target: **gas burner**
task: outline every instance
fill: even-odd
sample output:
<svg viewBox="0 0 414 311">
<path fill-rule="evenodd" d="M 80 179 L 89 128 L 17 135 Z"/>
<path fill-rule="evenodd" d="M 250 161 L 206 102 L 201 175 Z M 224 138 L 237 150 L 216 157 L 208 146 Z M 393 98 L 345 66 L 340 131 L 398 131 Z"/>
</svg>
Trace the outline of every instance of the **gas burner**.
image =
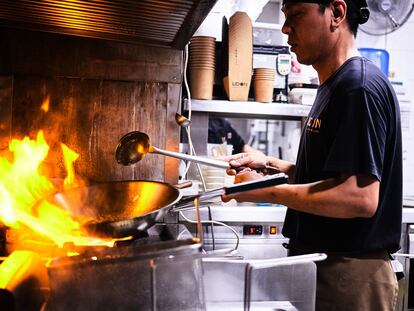
<svg viewBox="0 0 414 311">
<path fill-rule="evenodd" d="M 148 292 L 153 285 L 146 283 L 154 268 L 157 267 L 157 273 L 166 267 L 170 267 L 175 274 L 171 277 L 171 272 L 166 276 L 155 274 L 158 284 L 165 284 L 171 282 L 169 292 L 174 292 L 176 281 L 182 279 L 182 283 L 191 284 L 191 288 L 185 288 L 191 295 L 195 296 L 199 293 L 193 288 L 194 272 L 201 278 L 200 257 L 201 245 L 194 240 L 188 229 L 183 224 L 169 224 L 157 223 L 144 233 L 136 236 L 129 240 L 118 241 L 114 247 L 100 246 L 79 246 L 68 244 L 63 246 L 60 253 L 46 265 L 44 260 L 37 253 L 28 251 L 13 251 L 0 266 L 7 271 L 11 267 L 19 268 L 19 273 L 11 273 L 10 284 L 15 284 L 14 288 L 9 288 L 0 293 L 0 305 L 4 306 L 9 300 L 9 296 L 13 298 L 12 303 L 29 305 L 37 308 L 16 308 L 20 310 L 54 310 L 59 309 L 70 310 L 75 308 L 70 293 L 79 298 L 82 305 L 92 307 L 96 301 L 102 301 L 102 305 L 112 305 L 116 303 L 122 305 L 126 308 L 131 305 L 138 306 L 143 303 L 151 309 L 151 302 Z M 65 250 L 73 249 L 77 255 L 67 256 Z M 137 294 L 136 289 L 142 287 L 147 288 Z M 180 293 L 174 293 L 172 297 L 178 297 Z M 85 285 L 78 288 L 79 283 Z M 125 300 L 126 293 L 129 298 Z"/>
<path fill-rule="evenodd" d="M 192 236 L 189 230 L 182 224 L 163 224 L 159 223 L 161 224 L 156 224 L 148 229 L 148 230 L 135 235 L 129 240 L 122 240 L 115 242 L 115 247 L 132 246 L 137 246 L 151 244 L 164 241 L 179 240 L 191 239 Z"/>
</svg>

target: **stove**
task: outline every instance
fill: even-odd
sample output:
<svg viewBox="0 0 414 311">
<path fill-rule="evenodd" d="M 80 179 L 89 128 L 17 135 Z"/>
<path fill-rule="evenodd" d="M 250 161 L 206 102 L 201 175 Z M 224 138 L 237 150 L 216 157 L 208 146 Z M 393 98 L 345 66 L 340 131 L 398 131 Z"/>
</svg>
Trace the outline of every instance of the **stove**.
<svg viewBox="0 0 414 311">
<path fill-rule="evenodd" d="M 167 310 L 172 304 L 180 310 L 204 310 L 204 303 L 202 277 L 201 246 L 183 224 L 160 224 L 153 225 L 143 236 L 130 240 L 117 242 L 113 247 L 82 247 L 82 252 L 74 256 L 64 256 L 46 260 L 34 252 L 24 251 L 15 251 L 8 256 L 0 266 L 0 306 L 9 306 L 11 310 L 100 310 L 104 309 L 123 310 L 133 307 L 145 310 Z M 7 273 L 9 280 L 1 280 Z"/>
</svg>

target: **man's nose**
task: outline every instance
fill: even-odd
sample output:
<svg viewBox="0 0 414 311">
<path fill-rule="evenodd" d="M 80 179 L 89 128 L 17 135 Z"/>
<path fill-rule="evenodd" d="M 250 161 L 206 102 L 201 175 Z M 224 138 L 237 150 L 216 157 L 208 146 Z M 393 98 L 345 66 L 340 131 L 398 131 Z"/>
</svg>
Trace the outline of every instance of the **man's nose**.
<svg viewBox="0 0 414 311">
<path fill-rule="evenodd" d="M 289 24 L 285 21 L 282 26 L 281 30 L 283 34 L 289 35 L 290 34 L 292 29 Z"/>
</svg>

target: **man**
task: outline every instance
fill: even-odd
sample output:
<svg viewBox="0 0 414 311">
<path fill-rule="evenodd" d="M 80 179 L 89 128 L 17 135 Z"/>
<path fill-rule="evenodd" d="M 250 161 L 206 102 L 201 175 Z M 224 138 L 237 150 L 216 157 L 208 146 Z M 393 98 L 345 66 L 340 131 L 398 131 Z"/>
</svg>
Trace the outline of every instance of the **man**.
<svg viewBox="0 0 414 311">
<path fill-rule="evenodd" d="M 225 201 L 234 198 L 239 201 L 279 203 L 288 206 L 283 233 L 289 240 L 289 255 L 323 252 L 328 255 L 327 260 L 318 263 L 316 303 L 316 309 L 334 311 L 343 310 L 362 311 L 393 310 L 397 300 L 398 284 L 391 267 L 389 254 L 398 250 L 401 231 L 402 205 L 402 160 L 400 114 L 396 96 L 388 80 L 373 63 L 359 56 L 355 42 L 358 25 L 366 21 L 369 14 L 364 0 L 284 0 L 282 8 L 286 19 L 281 31 L 288 35 L 288 43 L 300 62 L 314 67 L 318 74 L 320 84 L 316 98 L 302 133 L 296 164 L 269 157 L 246 153 L 229 157 L 230 165 L 250 167 L 236 175 L 236 183 L 262 177 L 251 169 L 270 165 L 289 175 L 289 184 L 266 188 L 223 197 Z"/>
<path fill-rule="evenodd" d="M 228 144 L 233 146 L 232 154 L 235 154 L 243 152 L 258 152 L 258 150 L 245 143 L 244 139 L 242 138 L 226 119 L 218 117 L 209 117 L 208 130 L 208 142 L 215 144 L 221 144 L 226 141 Z"/>
</svg>

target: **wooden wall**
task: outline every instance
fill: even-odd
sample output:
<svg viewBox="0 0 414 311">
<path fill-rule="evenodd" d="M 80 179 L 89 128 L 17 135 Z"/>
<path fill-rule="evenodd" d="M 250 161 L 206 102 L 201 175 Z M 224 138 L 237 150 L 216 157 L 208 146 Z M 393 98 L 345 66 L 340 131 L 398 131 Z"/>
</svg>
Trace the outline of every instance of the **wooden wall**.
<svg viewBox="0 0 414 311">
<path fill-rule="evenodd" d="M 179 129 L 174 120 L 174 116 L 178 105 L 181 79 L 182 52 L 177 50 L 93 39 L 17 30 L 0 29 L 0 141 L 0 149 L 6 148 L 9 138 L 30 135 L 33 139 L 39 129 L 44 130 L 46 139 L 51 147 L 50 155 L 47 160 L 47 168 L 53 177 L 61 177 L 65 174 L 60 160 L 59 143 L 63 142 L 80 154 L 75 167 L 77 173 L 90 181 L 125 180 L 141 179 L 162 180 L 173 183 L 178 180 L 178 160 L 157 155 L 150 154 L 136 165 L 125 167 L 116 163 L 114 153 L 118 140 L 129 131 L 138 130 L 149 134 L 152 145 L 177 152 L 179 143 Z M 44 103 L 49 103 L 49 109 L 46 113 L 41 108 Z"/>
</svg>

